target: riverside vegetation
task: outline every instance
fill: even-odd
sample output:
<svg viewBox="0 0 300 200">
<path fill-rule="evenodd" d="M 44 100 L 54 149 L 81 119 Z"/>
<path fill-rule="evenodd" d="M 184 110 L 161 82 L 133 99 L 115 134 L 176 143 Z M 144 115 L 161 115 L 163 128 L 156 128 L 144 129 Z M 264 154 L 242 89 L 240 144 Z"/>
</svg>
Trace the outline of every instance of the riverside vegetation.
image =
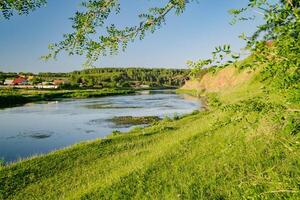
<svg viewBox="0 0 300 200">
<path fill-rule="evenodd" d="M 116 95 L 124 95 L 134 93 L 135 91 L 131 89 L 103 88 L 105 89 L 87 89 L 65 90 L 45 90 L 23 89 L 0 89 L 0 108 L 10 107 L 11 106 L 22 105 L 26 103 L 37 101 L 46 101 L 58 99 L 63 98 L 85 98 L 100 97 Z"/>
<path fill-rule="evenodd" d="M 144 125 L 153 123 L 157 121 L 161 120 L 159 117 L 155 116 L 145 116 L 141 117 L 125 116 L 118 116 L 120 117 L 115 117 L 111 119 L 112 122 L 117 125 L 130 125 L 128 126 L 135 125 Z"/>
</svg>

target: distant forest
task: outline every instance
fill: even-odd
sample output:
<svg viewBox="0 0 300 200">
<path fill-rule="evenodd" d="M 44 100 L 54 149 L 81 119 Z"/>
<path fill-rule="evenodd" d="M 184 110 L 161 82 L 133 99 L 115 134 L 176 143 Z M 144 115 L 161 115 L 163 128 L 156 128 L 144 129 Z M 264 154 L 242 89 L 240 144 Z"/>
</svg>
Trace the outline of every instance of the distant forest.
<svg viewBox="0 0 300 200">
<path fill-rule="evenodd" d="M 58 73 L 44 72 L 36 74 L 32 73 L 11 73 L 0 72 L 0 81 L 4 81 L 5 79 L 12 78 L 16 77 L 20 75 L 27 76 L 34 76 L 34 81 L 37 82 L 47 81 L 51 81 L 55 79 L 61 79 L 66 80 L 72 85 L 79 85 L 89 87 L 137 87 L 141 86 L 146 85 L 150 87 L 180 87 L 187 80 L 189 76 L 190 70 L 185 69 L 181 69 L 147 68 L 93 68 L 79 71 L 75 71 L 67 73 Z"/>
</svg>

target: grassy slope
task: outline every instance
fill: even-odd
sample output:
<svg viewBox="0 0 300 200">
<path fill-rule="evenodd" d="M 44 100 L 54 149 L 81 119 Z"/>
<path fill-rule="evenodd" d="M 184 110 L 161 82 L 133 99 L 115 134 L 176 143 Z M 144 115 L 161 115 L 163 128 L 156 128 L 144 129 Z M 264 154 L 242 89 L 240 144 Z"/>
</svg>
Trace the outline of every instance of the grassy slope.
<svg viewBox="0 0 300 200">
<path fill-rule="evenodd" d="M 0 171 L 0 196 L 4 199 L 149 199 L 240 199 L 246 198 L 261 199 L 280 199 L 284 198 L 295 199 L 300 198 L 299 186 L 300 180 L 300 141 L 299 134 L 288 134 L 294 128 L 285 120 L 298 115 L 289 109 L 298 105 L 287 105 L 284 96 L 266 92 L 262 84 L 254 79 L 243 85 L 214 94 L 209 94 L 210 110 L 196 114 L 190 115 L 178 120 L 172 121 L 164 120 L 151 127 L 143 129 L 137 129 L 127 134 L 111 136 L 105 139 L 83 143 L 40 157 L 30 159 L 4 167 Z"/>
</svg>

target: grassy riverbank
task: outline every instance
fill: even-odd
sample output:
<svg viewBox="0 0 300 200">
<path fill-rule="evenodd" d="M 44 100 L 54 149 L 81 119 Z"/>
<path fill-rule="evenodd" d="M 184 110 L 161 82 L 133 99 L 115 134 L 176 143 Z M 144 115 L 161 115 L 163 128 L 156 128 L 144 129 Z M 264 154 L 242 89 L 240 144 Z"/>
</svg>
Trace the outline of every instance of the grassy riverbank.
<svg viewBox="0 0 300 200">
<path fill-rule="evenodd" d="M 11 106 L 22 105 L 26 103 L 38 101 L 45 101 L 62 98 L 86 98 L 99 97 L 117 95 L 123 95 L 127 94 L 134 93 L 134 90 L 130 89 L 98 89 L 64 90 L 45 90 L 25 89 L 0 89 L 0 108 L 11 107 Z"/>
<path fill-rule="evenodd" d="M 104 139 L 79 144 L 42 156 L 11 164 L 0 169 L 0 199 L 127 199 L 132 198 L 141 199 L 300 199 L 299 183 L 300 168 L 299 102 L 295 96 L 297 91 L 286 94 L 277 92 L 265 86 L 254 77 L 250 80 L 237 86 L 214 92 L 207 93 L 209 107 L 208 111 L 198 112 L 175 120 L 167 119 L 157 122 L 153 126 L 145 128 L 138 128 L 126 134 L 114 134 Z"/>
</svg>

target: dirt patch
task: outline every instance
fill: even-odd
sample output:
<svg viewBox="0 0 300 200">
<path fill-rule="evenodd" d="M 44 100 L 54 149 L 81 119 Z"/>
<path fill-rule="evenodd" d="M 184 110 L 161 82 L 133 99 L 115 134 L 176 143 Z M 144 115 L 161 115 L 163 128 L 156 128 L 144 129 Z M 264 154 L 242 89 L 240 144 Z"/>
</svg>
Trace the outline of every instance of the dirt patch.
<svg viewBox="0 0 300 200">
<path fill-rule="evenodd" d="M 227 67 L 214 74 L 213 73 L 209 73 L 203 76 L 203 78 L 199 81 L 200 80 L 195 80 L 187 81 L 185 85 L 181 88 L 184 89 L 193 90 L 193 89 L 206 91 L 209 92 L 215 92 L 228 88 L 234 87 L 243 83 L 249 80 L 253 77 L 254 73 L 254 72 L 249 70 L 237 71 L 239 70 L 233 67 Z"/>
<path fill-rule="evenodd" d="M 198 80 L 190 80 L 188 81 L 183 85 L 181 89 L 187 90 L 191 90 L 200 88 L 201 84 L 200 86 L 200 81 Z"/>
</svg>

